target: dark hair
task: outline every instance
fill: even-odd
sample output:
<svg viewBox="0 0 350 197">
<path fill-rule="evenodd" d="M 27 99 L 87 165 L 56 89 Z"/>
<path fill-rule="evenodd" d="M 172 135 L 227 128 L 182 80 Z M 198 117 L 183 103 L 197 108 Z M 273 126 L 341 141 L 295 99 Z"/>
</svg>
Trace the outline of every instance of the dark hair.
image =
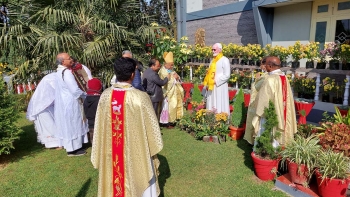
<svg viewBox="0 0 350 197">
<path fill-rule="evenodd" d="M 114 66 L 114 70 L 117 80 L 118 81 L 122 82 L 127 81 L 131 78 L 132 73 L 134 73 L 136 68 L 137 62 L 134 60 L 130 58 L 126 58 L 122 57 L 123 58 L 118 58 L 115 62 L 113 66 Z"/>
<path fill-rule="evenodd" d="M 148 66 L 151 67 L 155 65 L 157 60 L 158 59 L 152 58 L 149 62 Z"/>
</svg>

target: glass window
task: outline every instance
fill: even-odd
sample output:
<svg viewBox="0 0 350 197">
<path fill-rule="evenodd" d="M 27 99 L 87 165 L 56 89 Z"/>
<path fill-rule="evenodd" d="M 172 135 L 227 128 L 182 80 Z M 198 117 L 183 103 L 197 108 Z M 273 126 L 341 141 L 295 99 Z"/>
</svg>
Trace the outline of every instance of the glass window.
<svg viewBox="0 0 350 197">
<path fill-rule="evenodd" d="M 325 21 L 321 21 L 323 22 L 317 22 L 316 25 L 315 42 L 319 42 L 319 45 L 321 51 L 322 49 L 323 51 L 324 47 L 326 36 L 327 22 Z"/>
<path fill-rule="evenodd" d="M 322 5 L 318 6 L 318 8 L 317 12 L 319 13 L 328 12 L 328 4 L 326 5 Z"/>
<path fill-rule="evenodd" d="M 338 10 L 345 10 L 350 9 L 350 1 L 345 1 L 347 2 L 339 2 L 338 5 Z"/>
<path fill-rule="evenodd" d="M 342 20 L 337 20 L 336 22 L 336 26 L 335 41 L 337 41 L 341 43 L 350 43 L 350 19 L 344 19 Z"/>
</svg>

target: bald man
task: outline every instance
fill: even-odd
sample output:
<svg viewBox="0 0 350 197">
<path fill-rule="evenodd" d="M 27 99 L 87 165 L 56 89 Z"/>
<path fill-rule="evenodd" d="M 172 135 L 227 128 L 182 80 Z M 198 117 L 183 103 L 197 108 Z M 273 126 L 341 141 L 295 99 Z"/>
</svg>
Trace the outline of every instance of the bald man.
<svg viewBox="0 0 350 197">
<path fill-rule="evenodd" d="M 292 140 L 294 135 L 297 131 L 296 117 L 293 96 L 289 82 L 287 78 L 284 73 L 280 69 L 281 63 L 278 57 L 267 57 L 265 66 L 268 73 L 269 74 L 264 77 L 264 81 L 260 89 L 257 94 L 255 101 L 252 105 L 254 105 L 253 108 L 256 108 L 255 114 L 251 121 L 247 122 L 247 127 L 251 127 L 254 129 L 246 130 L 244 138 L 251 144 L 255 144 L 256 142 L 255 138 L 260 136 L 264 131 L 263 125 L 266 121 L 264 111 L 264 109 L 268 107 L 270 99 L 275 105 L 278 123 L 277 130 L 280 131 L 281 135 L 278 139 L 274 139 L 273 146 L 276 147 L 280 145 L 284 145 Z"/>
<path fill-rule="evenodd" d="M 66 149 L 68 156 L 80 156 L 86 154 L 86 151 L 82 149 L 82 144 L 88 142 L 87 134 L 88 130 L 87 120 L 83 115 L 82 107 L 83 101 L 86 97 L 86 93 L 79 88 L 74 76 L 69 68 L 73 67 L 73 61 L 69 54 L 65 53 L 61 53 L 57 55 L 56 60 L 57 67 L 56 78 L 54 109 L 54 115 L 59 139 L 60 139 L 64 148 Z"/>
<path fill-rule="evenodd" d="M 228 85 L 228 81 L 230 77 L 230 63 L 228 57 L 223 56 L 222 49 L 222 45 L 219 43 L 217 43 L 212 46 L 213 58 L 210 64 L 209 70 L 208 70 L 203 83 L 205 87 L 206 93 L 206 109 L 210 110 L 214 110 L 218 113 L 224 112 L 230 114 L 229 104 Z"/>
</svg>

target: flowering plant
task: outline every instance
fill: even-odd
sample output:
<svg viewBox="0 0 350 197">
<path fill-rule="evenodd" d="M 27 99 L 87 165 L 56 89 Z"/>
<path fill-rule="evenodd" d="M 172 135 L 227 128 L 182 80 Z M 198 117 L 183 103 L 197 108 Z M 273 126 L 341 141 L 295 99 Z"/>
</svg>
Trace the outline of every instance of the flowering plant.
<svg viewBox="0 0 350 197">
<path fill-rule="evenodd" d="M 242 89 L 249 89 L 252 81 L 252 72 L 249 70 L 243 70 L 245 71 L 240 71 L 240 77 L 238 78 L 238 82 L 241 88 L 242 86 Z"/>
<path fill-rule="evenodd" d="M 5 62 L 6 63 L 0 63 L 0 78 L 2 74 L 9 75 L 11 75 L 15 73 L 18 69 L 17 67 L 13 68 L 11 68 L 12 66 Z"/>
<path fill-rule="evenodd" d="M 194 71 L 194 75 L 200 79 L 200 80 L 203 79 L 206 73 L 208 68 L 202 64 L 198 66 L 197 66 L 195 70 Z"/>
<path fill-rule="evenodd" d="M 319 56 L 318 62 L 323 62 L 321 63 L 326 62 L 327 50 L 322 50 L 320 51 L 319 52 L 318 58 Z"/>
<path fill-rule="evenodd" d="M 350 45 L 348 44 L 342 44 L 341 46 L 341 50 L 340 54 L 341 58 L 342 59 L 344 63 L 350 63 Z"/>
<path fill-rule="evenodd" d="M 301 41 L 297 41 L 294 45 L 290 46 L 289 46 L 288 50 L 289 50 L 291 55 L 292 55 L 293 60 L 296 62 L 303 58 L 304 58 L 305 53 L 304 55 L 303 50 L 303 45 L 299 42 Z"/>
<path fill-rule="evenodd" d="M 330 79 L 330 77 L 327 77 L 323 79 L 322 82 L 323 89 L 324 93 L 326 93 L 333 92 L 335 89 L 335 79 Z"/>
<path fill-rule="evenodd" d="M 155 40 L 155 46 L 152 51 L 152 56 L 156 57 L 160 62 L 163 62 L 163 56 L 164 52 L 173 52 L 174 56 L 174 65 L 175 67 L 183 64 L 188 61 L 187 60 L 193 53 L 193 52 L 189 46 L 187 45 L 188 39 L 186 36 L 182 37 L 179 42 L 167 35 Z"/>
<path fill-rule="evenodd" d="M 315 93 L 316 83 L 315 79 L 313 78 L 303 78 L 302 81 L 302 85 L 303 89 L 306 94 L 313 94 Z"/>
<path fill-rule="evenodd" d="M 247 47 L 247 51 L 246 51 L 248 55 L 248 58 L 254 61 L 258 61 L 262 59 L 265 55 L 266 54 L 266 50 L 262 48 L 261 49 L 261 45 L 255 44 L 249 44 L 245 47 Z"/>
<path fill-rule="evenodd" d="M 240 76 L 240 74 L 236 72 L 232 72 L 229 79 L 228 83 L 232 85 L 234 85 L 238 80 Z"/>
<path fill-rule="evenodd" d="M 241 51 L 241 46 L 236 44 L 230 43 L 227 45 L 223 45 L 223 53 L 226 57 L 239 58 Z"/>
<path fill-rule="evenodd" d="M 328 55 L 334 60 L 339 60 L 340 56 L 340 44 L 338 43 L 333 42 L 331 43 L 325 44 L 325 49 L 323 49 L 327 51 L 327 55 Z"/>
<path fill-rule="evenodd" d="M 303 46 L 303 52 L 308 61 L 312 61 L 318 57 L 319 51 L 319 43 L 317 42 L 311 42 Z"/>
<path fill-rule="evenodd" d="M 195 136 L 197 139 L 201 139 L 205 136 L 209 136 L 227 134 L 228 132 L 228 127 L 227 123 L 228 119 L 228 114 L 224 113 L 216 113 L 216 110 L 210 110 L 202 108 L 203 109 L 200 109 L 196 112 L 194 120 L 196 124 L 195 130 L 196 134 Z"/>
</svg>

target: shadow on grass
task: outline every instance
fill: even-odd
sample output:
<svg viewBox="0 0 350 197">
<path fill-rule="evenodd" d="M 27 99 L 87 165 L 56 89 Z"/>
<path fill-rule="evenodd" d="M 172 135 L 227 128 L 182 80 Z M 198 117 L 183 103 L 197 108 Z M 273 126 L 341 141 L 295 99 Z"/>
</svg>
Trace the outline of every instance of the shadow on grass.
<svg viewBox="0 0 350 197">
<path fill-rule="evenodd" d="M 157 155 L 160 162 L 160 165 L 158 169 L 160 174 L 159 173 L 158 180 L 159 185 L 160 189 L 160 193 L 159 197 L 164 197 L 164 187 L 166 183 L 166 179 L 170 177 L 171 175 L 170 169 L 166 157 L 163 156 L 159 154 Z"/>
<path fill-rule="evenodd" d="M 244 154 L 244 163 L 247 167 L 253 171 L 254 171 L 254 167 L 253 162 L 251 157 L 251 153 L 253 149 L 253 146 L 249 144 L 246 140 L 240 139 L 241 140 L 237 140 L 237 146 L 244 151 L 243 156 Z"/>
<path fill-rule="evenodd" d="M 75 196 L 78 197 L 84 197 L 86 196 L 88 191 L 91 184 L 91 178 L 89 178 L 84 184 L 80 190 L 79 191 L 77 195 Z"/>
<path fill-rule="evenodd" d="M 13 145 L 14 145 L 15 149 L 11 149 L 9 155 L 2 155 L 0 158 L 0 164 L 5 165 L 10 162 L 15 162 L 19 161 L 24 157 L 28 156 L 32 157 L 44 150 L 42 145 L 37 142 L 37 133 L 36 133 L 33 125 L 27 125 L 20 128 L 24 131 L 20 135 L 20 139 L 15 141 Z"/>
</svg>

